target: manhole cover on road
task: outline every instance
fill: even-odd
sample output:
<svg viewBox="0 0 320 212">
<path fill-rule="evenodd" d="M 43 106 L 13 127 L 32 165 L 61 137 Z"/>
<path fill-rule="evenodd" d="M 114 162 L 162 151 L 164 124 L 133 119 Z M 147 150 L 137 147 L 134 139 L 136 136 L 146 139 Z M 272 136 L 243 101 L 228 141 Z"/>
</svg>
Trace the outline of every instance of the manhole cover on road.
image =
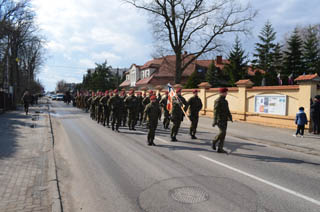
<svg viewBox="0 0 320 212">
<path fill-rule="evenodd" d="M 170 196 L 175 200 L 182 203 L 187 203 L 191 204 L 196 203 L 203 202 L 209 199 L 209 195 L 203 190 L 201 188 L 192 186 L 187 186 L 189 187 L 181 187 L 173 189 L 169 191 Z"/>
</svg>

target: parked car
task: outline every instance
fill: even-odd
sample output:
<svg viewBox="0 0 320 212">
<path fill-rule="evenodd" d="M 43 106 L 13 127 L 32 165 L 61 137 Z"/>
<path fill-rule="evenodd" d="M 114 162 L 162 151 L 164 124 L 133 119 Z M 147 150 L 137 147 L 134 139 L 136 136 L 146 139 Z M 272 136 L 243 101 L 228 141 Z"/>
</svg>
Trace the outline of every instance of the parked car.
<svg viewBox="0 0 320 212">
<path fill-rule="evenodd" d="M 60 94 L 56 95 L 56 100 L 59 101 L 63 101 L 64 99 L 64 95 L 63 94 Z"/>
<path fill-rule="evenodd" d="M 52 100 L 56 100 L 57 96 L 58 95 L 52 95 L 51 98 Z"/>
</svg>

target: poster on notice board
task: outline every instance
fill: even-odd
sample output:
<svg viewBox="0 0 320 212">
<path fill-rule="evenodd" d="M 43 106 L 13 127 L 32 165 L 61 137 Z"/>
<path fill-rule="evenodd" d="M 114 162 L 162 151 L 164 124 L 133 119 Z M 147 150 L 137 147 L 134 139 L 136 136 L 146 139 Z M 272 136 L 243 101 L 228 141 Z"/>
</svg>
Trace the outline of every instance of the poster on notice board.
<svg viewBox="0 0 320 212">
<path fill-rule="evenodd" d="M 255 112 L 258 113 L 262 113 L 278 115 L 286 115 L 287 113 L 286 108 L 287 110 L 287 96 L 285 95 L 256 95 L 255 98 Z"/>
</svg>

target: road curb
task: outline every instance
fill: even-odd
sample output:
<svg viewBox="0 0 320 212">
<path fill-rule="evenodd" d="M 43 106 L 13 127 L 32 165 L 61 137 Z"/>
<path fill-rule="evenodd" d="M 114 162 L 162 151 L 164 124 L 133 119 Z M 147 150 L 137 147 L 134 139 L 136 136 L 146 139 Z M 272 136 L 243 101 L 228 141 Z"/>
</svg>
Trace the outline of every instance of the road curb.
<svg viewBox="0 0 320 212">
<path fill-rule="evenodd" d="M 51 118 L 50 109 L 49 105 L 47 105 L 48 109 L 49 125 L 50 130 L 49 131 L 49 135 L 51 143 L 50 151 L 48 153 L 49 165 L 49 169 L 48 173 L 49 177 L 49 184 L 51 205 L 51 211 L 54 212 L 63 212 L 63 207 L 60 190 L 59 185 L 59 181 L 57 172 L 57 168 L 54 150 L 54 146 L 55 142 L 54 137 Z"/>
</svg>

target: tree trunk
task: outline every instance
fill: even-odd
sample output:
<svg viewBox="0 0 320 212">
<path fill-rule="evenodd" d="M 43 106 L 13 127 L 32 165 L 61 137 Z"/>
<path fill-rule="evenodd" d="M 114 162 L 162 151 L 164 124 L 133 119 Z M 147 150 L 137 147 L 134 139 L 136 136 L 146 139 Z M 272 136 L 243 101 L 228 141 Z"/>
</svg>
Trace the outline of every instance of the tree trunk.
<svg viewBox="0 0 320 212">
<path fill-rule="evenodd" d="M 175 78 L 175 84 L 179 84 L 181 83 L 182 73 L 182 62 L 181 53 L 177 53 L 179 54 L 176 54 L 176 63 Z"/>
</svg>

